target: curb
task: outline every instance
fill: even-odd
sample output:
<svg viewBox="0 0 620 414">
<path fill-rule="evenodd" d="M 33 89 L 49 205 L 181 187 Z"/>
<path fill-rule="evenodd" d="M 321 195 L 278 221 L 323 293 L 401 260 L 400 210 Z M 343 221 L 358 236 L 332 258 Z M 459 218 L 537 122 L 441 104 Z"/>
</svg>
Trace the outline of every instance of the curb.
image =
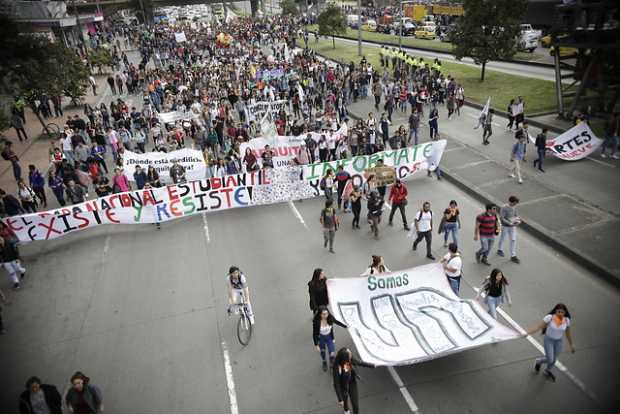
<svg viewBox="0 0 620 414">
<path fill-rule="evenodd" d="M 522 60 L 496 59 L 495 62 L 505 62 L 510 63 L 527 65 L 531 66 L 549 68 L 554 68 L 554 64 Z M 411 50 L 413 51 L 418 50 L 428 52 L 446 54 L 451 54 L 451 51 L 441 51 L 436 49 L 430 48 L 420 47 L 402 46 L 401 48 L 405 50 Z M 382 46 L 387 46 L 394 47 L 398 48 L 398 45 L 393 43 L 387 43 L 370 40 L 363 40 L 362 38 L 362 43 L 368 43 L 377 45 Z M 357 39 L 347 37 L 339 36 L 333 36 L 337 39 L 357 41 Z M 317 32 L 311 31 L 307 32 L 314 34 Z M 310 43 L 310 39 L 308 42 Z"/>
<path fill-rule="evenodd" d="M 602 279 L 620 290 L 620 279 L 609 269 L 599 264 L 591 257 L 574 249 L 558 239 L 553 237 L 546 233 L 540 225 L 523 221 L 520 227 L 536 238 L 552 247 L 563 255 L 567 257 L 574 262 L 597 274 Z M 499 205 L 497 201 L 486 196 L 462 180 L 459 179 L 442 167 L 442 175 L 450 182 L 477 200 L 487 204 L 494 204 Z"/>
<path fill-rule="evenodd" d="M 534 237 L 553 248 L 566 257 L 581 266 L 593 272 L 606 282 L 620 290 L 620 279 L 609 269 L 601 265 L 593 258 L 574 249 L 563 242 L 547 234 L 541 226 L 534 222 L 530 223 L 525 221 L 519 226 Z M 494 200 L 486 196 L 464 181 L 459 179 L 454 175 L 444 168 L 442 168 L 442 175 L 446 180 L 460 189 L 475 199 L 485 204 L 491 204 L 501 205 L 500 201 Z M 348 117 L 358 120 L 362 118 L 348 111 Z M 477 107 L 482 108 L 482 104 Z"/>
</svg>

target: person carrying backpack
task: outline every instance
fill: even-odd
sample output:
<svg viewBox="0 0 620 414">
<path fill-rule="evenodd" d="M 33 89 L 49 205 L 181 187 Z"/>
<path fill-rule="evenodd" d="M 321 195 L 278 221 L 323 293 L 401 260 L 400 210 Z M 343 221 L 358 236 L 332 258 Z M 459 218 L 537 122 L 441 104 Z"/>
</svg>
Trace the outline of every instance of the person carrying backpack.
<svg viewBox="0 0 620 414">
<path fill-rule="evenodd" d="M 320 222 L 323 228 L 324 242 L 324 248 L 327 248 L 329 243 L 329 253 L 335 253 L 333 246 L 335 235 L 339 224 L 339 220 L 333 207 L 333 200 L 329 197 L 325 202 L 325 208 L 321 212 L 320 218 Z"/>
<path fill-rule="evenodd" d="M 432 234 L 432 212 L 430 209 L 430 202 L 424 202 L 421 210 L 416 215 L 414 220 L 417 237 L 413 243 L 412 250 L 416 250 L 419 242 L 423 239 L 425 239 L 427 252 L 426 256 L 428 259 L 435 260 L 435 258 L 432 254 L 431 250 Z"/>
</svg>

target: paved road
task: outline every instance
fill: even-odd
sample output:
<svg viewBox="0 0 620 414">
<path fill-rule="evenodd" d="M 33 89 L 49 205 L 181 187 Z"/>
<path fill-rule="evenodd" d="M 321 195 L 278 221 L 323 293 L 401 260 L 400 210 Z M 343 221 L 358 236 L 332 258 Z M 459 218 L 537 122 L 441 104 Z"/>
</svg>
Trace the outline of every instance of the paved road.
<svg viewBox="0 0 620 414">
<path fill-rule="evenodd" d="M 381 241 L 372 240 L 366 228 L 353 232 L 347 216 L 336 240 L 336 255 L 330 255 L 322 248 L 318 216 L 322 199 L 293 204 L 303 219 L 305 226 L 289 204 L 240 209 L 185 219 L 163 225 L 159 232 L 152 225 L 103 227 L 49 242 L 32 244 L 22 247 L 28 274 L 22 291 L 9 293 L 13 302 L 4 312 L 9 333 L 0 338 L 1 389 L 0 411 L 11 413 L 24 380 L 33 373 L 62 386 L 75 369 L 85 370 L 106 392 L 106 412 L 193 413 L 230 413 L 228 390 L 233 380 L 239 413 L 338 413 L 329 377 L 321 371 L 318 355 L 313 351 L 306 285 L 314 267 L 324 267 L 330 277 L 355 277 L 367 266 L 369 254 L 382 254 L 391 269 L 400 269 L 428 262 L 421 254 L 413 254 L 405 232 L 398 226 L 382 229 Z M 526 340 L 511 341 L 396 370 L 423 413 L 561 412 L 566 413 L 600 412 L 619 403 L 614 381 L 620 373 L 614 361 L 619 332 L 612 327 L 620 297 L 586 270 L 575 265 L 524 234 L 520 235 L 521 266 L 493 256 L 490 261 L 503 269 L 512 282 L 513 306 L 505 310 L 520 324 L 527 327 L 537 322 L 555 302 L 566 301 L 574 315 L 575 355 L 563 354 L 561 359 L 597 398 L 595 402 L 562 374 L 555 385 L 531 374 L 532 360 L 539 352 Z M 457 199 L 463 213 L 462 246 L 466 259 L 464 297 L 473 297 L 472 285 L 478 285 L 489 269 L 473 263 L 473 217 L 482 207 L 450 184 L 419 176 L 408 184 L 410 195 L 409 216 L 423 199 L 432 201 L 434 212 L 440 212 L 450 199 Z M 251 344 L 244 349 L 235 341 L 234 322 L 225 315 L 225 273 L 232 263 L 247 271 L 258 322 Z M 362 370 L 361 396 L 364 412 L 405 413 L 410 410 L 386 368 Z M 347 333 L 341 330 L 336 331 L 338 346 L 352 344 Z M 226 377 L 225 353 L 230 361 L 231 377 Z M 445 250 L 435 241 L 435 253 L 437 257 Z"/>
<path fill-rule="evenodd" d="M 495 70 L 506 73 L 551 81 L 555 81 L 554 68 L 535 66 L 510 62 L 491 62 L 487 64 L 487 69 Z M 456 62 L 454 56 L 448 53 L 426 51 L 407 47 L 402 49 L 411 50 L 418 56 L 433 58 L 438 58 L 442 60 Z M 472 59 L 468 58 L 464 58 L 459 62 L 473 66 L 480 67 L 474 63 Z M 344 43 L 357 44 L 357 40 L 339 38 L 339 41 Z M 381 47 L 373 43 L 362 42 L 365 47 Z"/>
</svg>

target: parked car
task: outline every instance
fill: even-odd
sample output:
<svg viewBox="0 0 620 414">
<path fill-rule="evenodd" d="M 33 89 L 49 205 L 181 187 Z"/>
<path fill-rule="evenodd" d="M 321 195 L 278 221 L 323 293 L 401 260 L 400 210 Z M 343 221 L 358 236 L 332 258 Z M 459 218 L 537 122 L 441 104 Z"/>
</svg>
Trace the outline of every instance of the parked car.
<svg viewBox="0 0 620 414">
<path fill-rule="evenodd" d="M 392 29 L 391 25 L 387 24 L 378 24 L 376 30 L 376 32 L 381 33 L 390 34 L 392 30 Z"/>
<path fill-rule="evenodd" d="M 362 30 L 374 32 L 375 31 L 377 31 L 377 24 L 375 20 L 370 19 L 363 23 L 362 26 Z"/>
<path fill-rule="evenodd" d="M 415 32 L 415 36 L 416 38 L 425 39 L 429 39 L 431 40 L 436 38 L 436 35 L 435 26 L 423 26 L 418 28 Z"/>
</svg>

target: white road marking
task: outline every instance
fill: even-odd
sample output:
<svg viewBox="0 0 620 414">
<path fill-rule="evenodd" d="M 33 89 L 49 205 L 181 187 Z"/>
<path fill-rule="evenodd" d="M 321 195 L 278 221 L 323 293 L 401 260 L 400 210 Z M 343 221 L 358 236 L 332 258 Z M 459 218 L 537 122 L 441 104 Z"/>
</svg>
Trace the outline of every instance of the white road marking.
<svg viewBox="0 0 620 414">
<path fill-rule="evenodd" d="M 210 235 L 207 221 L 206 214 L 207 213 L 202 213 L 203 222 L 203 226 L 205 237 L 208 244 L 210 241 Z"/>
<path fill-rule="evenodd" d="M 230 361 L 229 353 L 227 347 L 226 342 L 222 340 L 221 344 L 224 360 L 226 379 L 228 391 L 230 410 L 231 414 L 237 414 L 239 413 L 237 400 L 234 380 L 232 368 Z"/>
<path fill-rule="evenodd" d="M 592 157 L 585 157 L 589 160 L 594 162 L 605 166 L 611 168 L 616 168 L 616 166 L 600 160 L 598 160 Z"/>
<path fill-rule="evenodd" d="M 388 370 L 392 378 L 398 387 L 403 397 L 407 403 L 412 413 L 416 413 L 419 411 L 418 407 L 415 402 L 413 398 L 405 386 L 402 380 L 396 371 L 394 367 L 390 366 L 389 365 Z"/>
<path fill-rule="evenodd" d="M 600 405 L 600 401 L 596 395 L 586 387 L 584 383 L 577 377 L 573 373 L 569 371 L 567 367 L 558 360 L 556 360 L 555 366 L 569 378 L 577 387 L 594 401 Z M 503 317 L 515 330 L 521 334 L 526 334 L 526 330 L 522 327 L 503 310 L 498 307 L 496 312 Z M 526 338 L 540 353 L 544 355 L 544 347 L 535 339 L 530 334 Z M 471 287 L 477 294 L 481 289 L 474 287 Z"/>
<path fill-rule="evenodd" d="M 108 234 L 106 238 L 105 239 L 104 246 L 102 254 L 102 260 L 105 260 L 109 250 L 110 241 L 111 239 L 111 235 Z"/>
<path fill-rule="evenodd" d="M 303 217 L 294 204 L 294 203 L 291 199 L 288 203 L 290 207 L 294 214 L 303 226 L 308 230 L 308 226 L 307 226 Z"/>
</svg>

